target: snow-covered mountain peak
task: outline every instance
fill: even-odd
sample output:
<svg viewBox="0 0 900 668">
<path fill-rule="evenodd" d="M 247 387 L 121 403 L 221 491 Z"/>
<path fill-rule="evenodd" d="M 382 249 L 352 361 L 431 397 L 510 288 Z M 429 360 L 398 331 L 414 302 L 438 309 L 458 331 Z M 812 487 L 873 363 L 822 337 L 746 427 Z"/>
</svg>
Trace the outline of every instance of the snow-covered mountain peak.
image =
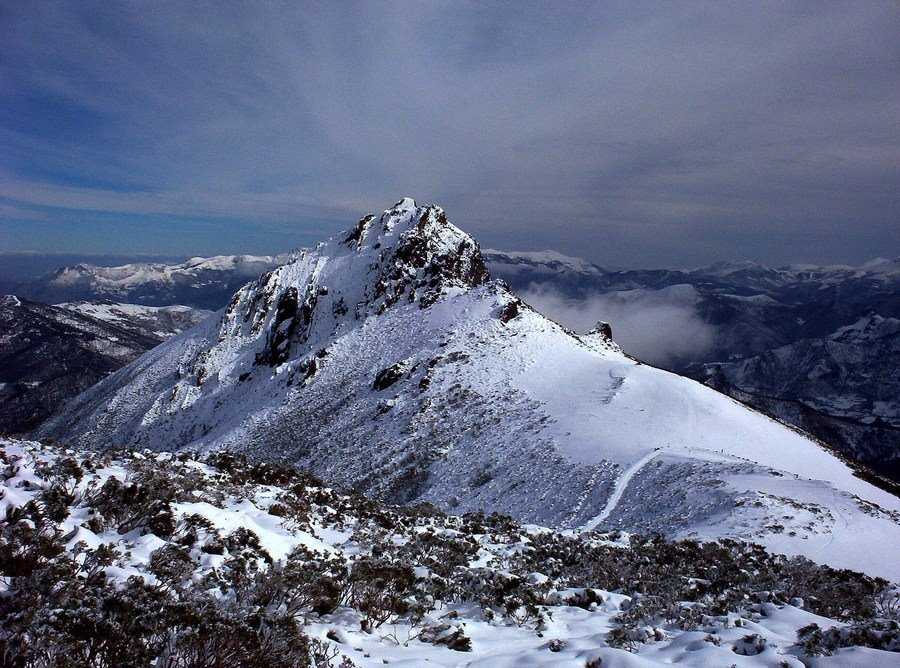
<svg viewBox="0 0 900 668">
<path fill-rule="evenodd" d="M 854 323 L 841 328 L 828 338 L 833 341 L 847 342 L 849 341 L 870 342 L 877 339 L 894 337 L 900 329 L 900 320 L 893 318 L 886 318 L 873 312 L 864 316 Z"/>
<path fill-rule="evenodd" d="M 586 275 L 597 276 L 604 276 L 607 272 L 603 269 L 581 258 L 568 256 L 553 250 L 548 250 L 536 252 L 514 251 L 504 251 L 493 249 L 485 249 L 484 253 L 490 262 L 506 265 L 509 268 L 546 273 L 560 273 L 571 271 Z"/>
<path fill-rule="evenodd" d="M 443 209 L 434 205 L 419 207 L 412 198 L 404 197 L 377 219 L 374 214 L 364 216 L 354 229 L 344 234 L 342 244 L 353 250 L 360 256 L 380 266 L 383 280 L 394 281 L 424 272 L 430 276 L 429 283 L 443 282 L 466 288 L 484 284 L 489 278 L 481 252 L 473 238 L 448 221 Z M 333 241 L 316 249 L 328 254 L 336 254 L 329 247 Z"/>
<path fill-rule="evenodd" d="M 476 241 L 449 222 L 441 209 L 404 199 L 380 215 L 366 215 L 354 228 L 290 260 L 237 291 L 228 307 L 197 327 L 161 345 L 81 395 L 41 428 L 40 435 L 91 448 L 236 449 L 253 457 L 292 464 L 396 502 L 427 501 L 458 513 L 487 508 L 552 526 L 665 531 L 671 536 L 748 538 L 789 554 L 811 554 L 830 563 L 894 576 L 900 569 L 872 547 L 900 537 L 900 500 L 854 476 L 854 471 L 808 438 L 697 383 L 641 363 L 623 354 L 604 331 L 579 337 L 524 305 L 502 281 L 491 282 Z"/>
<path fill-rule="evenodd" d="M 322 353 L 331 341 L 355 328 L 368 318 L 401 303 L 425 309 L 447 294 L 463 292 L 487 283 L 490 279 L 480 251 L 474 239 L 448 221 L 441 207 L 434 206 L 418 207 L 411 198 L 405 198 L 379 216 L 367 215 L 353 228 L 308 251 L 299 251 L 291 260 L 238 291 L 221 318 L 217 341 L 211 350 L 189 366 L 186 372 L 199 380 L 238 364 L 246 375 L 259 366 L 278 367 L 288 361 L 309 358 L 301 363 L 307 371 L 315 367 L 315 355 Z"/>
<path fill-rule="evenodd" d="M 707 267 L 700 268 L 707 273 L 725 276 L 740 271 L 769 271 L 768 267 L 749 260 L 739 260 L 735 261 L 723 261 L 717 262 Z"/>
</svg>

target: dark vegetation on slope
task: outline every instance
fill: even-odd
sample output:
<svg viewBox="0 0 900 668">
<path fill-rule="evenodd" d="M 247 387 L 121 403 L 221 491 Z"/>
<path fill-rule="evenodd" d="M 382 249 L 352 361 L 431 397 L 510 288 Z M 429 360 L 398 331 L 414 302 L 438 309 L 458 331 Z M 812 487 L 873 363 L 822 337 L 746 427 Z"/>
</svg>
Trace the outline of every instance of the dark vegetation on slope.
<svg viewBox="0 0 900 668">
<path fill-rule="evenodd" d="M 24 433 L 36 427 L 68 401 L 140 355 L 159 344 L 162 339 L 136 327 L 128 328 L 55 306 L 8 296 L 0 299 L 0 433 Z"/>
<path fill-rule="evenodd" d="M 207 457 L 208 472 L 184 455 L 164 456 L 73 454 L 47 445 L 32 451 L 33 475 L 23 476 L 23 459 L 2 451 L 4 492 L 34 491 L 33 499 L 21 505 L 10 503 L 0 525 L 0 579 L 6 591 L 0 599 L 0 660 L 3 666 L 135 666 L 151 664 L 173 666 L 327 666 L 333 660 L 351 666 L 338 644 L 310 638 L 303 630 L 306 623 L 325 620 L 343 605 L 358 612 L 362 629 L 370 631 L 400 619 L 411 622 L 416 639 L 467 652 L 471 643 L 451 613 L 441 623 L 426 622 L 426 613 L 456 602 L 476 603 L 482 615 L 542 632 L 548 605 L 575 605 L 590 609 L 603 599 L 597 590 L 618 591 L 634 597 L 606 642 L 630 650 L 661 637 L 660 627 L 699 629 L 732 611 L 751 618 L 765 614 L 766 605 L 791 603 L 850 625 L 832 629 L 805 627 L 797 640 L 808 655 L 826 654 L 848 644 L 900 650 L 897 591 L 883 580 L 767 553 L 759 546 L 736 542 L 669 541 L 658 535 L 623 537 L 527 530 L 507 516 L 479 513 L 448 517 L 427 504 L 412 507 L 390 506 L 347 491 L 335 491 L 313 477 L 276 464 L 254 464 L 226 452 Z M 224 508 L 230 499 L 252 498 L 262 484 L 278 488 L 268 512 L 292 529 L 312 531 L 314 523 L 352 532 L 358 555 L 326 554 L 298 546 L 285 561 L 274 561 L 252 531 L 242 528 L 227 533 L 200 515 L 177 516 L 172 505 L 199 499 Z M 123 545 L 114 541 L 90 548 L 82 541 L 69 550 L 63 523 L 78 517 L 96 536 L 153 535 L 161 540 L 142 575 L 122 576 Z M 486 566 L 470 566 L 481 545 L 504 546 Z M 109 466 L 125 467 L 125 478 L 96 476 Z M 203 568 L 204 558 L 220 557 L 217 567 Z M 537 571 L 548 577 L 537 583 L 529 576 Z"/>
</svg>

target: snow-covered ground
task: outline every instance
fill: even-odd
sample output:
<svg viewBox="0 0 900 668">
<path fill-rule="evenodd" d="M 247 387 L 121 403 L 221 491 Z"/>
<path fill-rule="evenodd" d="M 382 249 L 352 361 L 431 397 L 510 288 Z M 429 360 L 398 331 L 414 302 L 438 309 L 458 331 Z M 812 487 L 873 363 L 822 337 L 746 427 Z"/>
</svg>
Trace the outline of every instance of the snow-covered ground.
<svg viewBox="0 0 900 668">
<path fill-rule="evenodd" d="M 519 527 L 469 521 L 384 507 L 309 482 L 298 493 L 269 484 L 242 482 L 203 462 L 148 452 L 114 458 L 85 455 L 28 442 L 1 439 L 0 455 L 6 468 L 0 501 L 0 516 L 11 517 L 54 485 L 71 493 L 72 502 L 59 526 L 70 552 L 80 544 L 82 557 L 101 546 L 113 546 L 117 554 L 105 569 L 106 576 L 121 585 L 133 575 L 155 586 L 159 569 L 150 565 L 155 551 L 176 544 L 188 550 L 194 583 L 225 581 L 235 547 L 213 549 L 209 545 L 231 545 L 235 530 L 248 530 L 272 561 L 272 567 L 259 560 L 263 569 L 285 567 L 300 546 L 324 558 L 346 560 L 350 567 L 387 546 L 401 550 L 418 536 L 433 537 L 472 552 L 467 565 L 472 577 L 522 579 L 515 555 L 532 550 L 552 533 L 537 526 Z M 525 588 L 538 592 L 543 621 L 466 600 L 428 600 L 430 608 L 416 618 L 396 613 L 366 632 L 363 613 L 344 602 L 326 615 L 300 610 L 305 632 L 332 650 L 334 667 L 345 656 L 357 666 L 460 666 L 499 668 L 526 666 L 617 666 L 633 668 L 675 664 L 689 666 L 900 666 L 900 654 L 862 647 L 840 648 L 832 656 L 808 657 L 797 643 L 797 630 L 814 623 L 823 629 L 848 627 L 848 623 L 816 615 L 797 599 L 790 605 L 768 591 L 742 599 L 727 613 L 698 617 L 688 630 L 659 620 L 650 637 L 627 648 L 616 647 L 610 636 L 636 597 L 593 587 L 591 604 L 574 604 L 587 589 L 563 586 L 562 576 L 553 576 L 553 559 L 564 557 L 550 553 L 546 566 L 551 576 L 536 572 L 524 575 Z M 102 501 L 113 480 L 137 486 L 132 498 L 141 499 L 141 484 L 151 491 L 157 479 L 170 482 L 173 527 L 159 536 L 132 518 L 124 529 L 106 521 Z M 426 566 L 426 553 L 404 552 L 422 593 L 437 575 Z M 568 537 L 616 550 L 624 549 L 627 539 L 566 532 Z M 445 637 L 451 632 L 469 640 L 453 649 L 428 637 Z M 3 577 L 0 584 L 9 596 L 16 578 Z M 290 514 L 291 499 L 297 499 L 303 515 Z M 68 459 L 80 462 L 77 473 L 60 463 Z M 222 583 L 221 600 L 232 595 Z"/>
<path fill-rule="evenodd" d="M 165 339 L 191 328 L 212 314 L 211 311 L 176 305 L 159 307 L 104 301 L 80 301 L 82 302 L 61 303 L 56 306 L 88 316 L 98 320 L 129 329 L 144 328 L 145 334 Z"/>
</svg>

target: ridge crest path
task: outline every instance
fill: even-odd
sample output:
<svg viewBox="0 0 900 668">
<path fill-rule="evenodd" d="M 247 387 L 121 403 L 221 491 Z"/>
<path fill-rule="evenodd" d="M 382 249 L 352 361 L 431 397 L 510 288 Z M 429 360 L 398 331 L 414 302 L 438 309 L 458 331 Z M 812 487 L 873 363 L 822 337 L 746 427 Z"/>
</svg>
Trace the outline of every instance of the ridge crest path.
<svg viewBox="0 0 900 668">
<path fill-rule="evenodd" d="M 656 449 L 651 452 L 643 456 L 622 473 L 616 481 L 613 491 L 604 508 L 597 516 L 585 523 L 582 527 L 583 530 L 588 531 L 593 530 L 609 517 L 620 501 L 628 485 L 633 477 L 647 464 L 659 455 L 663 451 Z"/>
</svg>

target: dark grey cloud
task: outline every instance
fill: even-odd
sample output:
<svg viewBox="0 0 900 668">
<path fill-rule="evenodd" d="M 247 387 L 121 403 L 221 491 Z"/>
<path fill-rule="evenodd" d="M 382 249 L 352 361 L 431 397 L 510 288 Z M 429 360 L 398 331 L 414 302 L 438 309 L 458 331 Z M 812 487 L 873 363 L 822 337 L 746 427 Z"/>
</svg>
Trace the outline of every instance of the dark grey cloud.
<svg viewBox="0 0 900 668">
<path fill-rule="evenodd" d="M 444 205 L 453 219 L 491 247 L 559 250 L 609 265 L 691 263 L 746 257 L 772 263 L 797 260 L 854 262 L 900 252 L 898 112 L 898 9 L 895 3 L 336 3 L 5 3 L 0 19 L 0 233 L 22 248 L 172 252 L 273 251 L 317 241 L 370 209 L 387 206 L 403 194 Z"/>
</svg>

